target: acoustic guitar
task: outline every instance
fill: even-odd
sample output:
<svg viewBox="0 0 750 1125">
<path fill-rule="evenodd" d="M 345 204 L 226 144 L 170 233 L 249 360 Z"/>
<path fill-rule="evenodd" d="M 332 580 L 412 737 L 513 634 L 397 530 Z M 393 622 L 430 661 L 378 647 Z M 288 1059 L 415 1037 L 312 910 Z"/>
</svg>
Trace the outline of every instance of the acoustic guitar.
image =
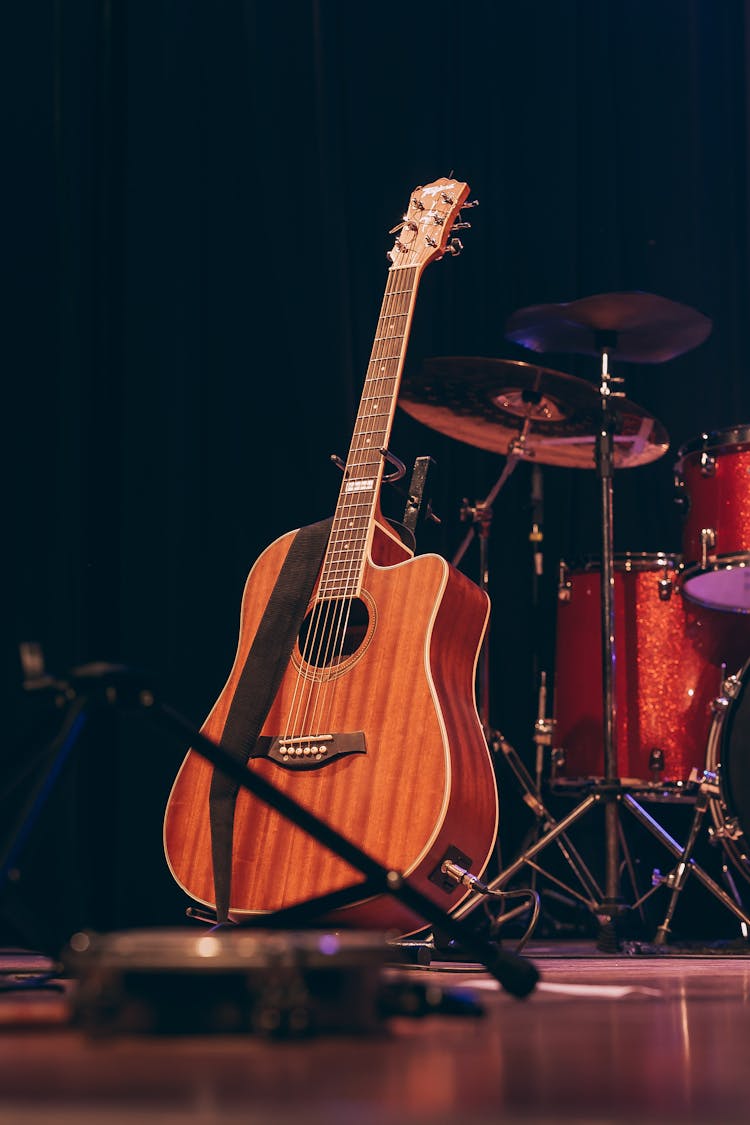
<svg viewBox="0 0 750 1125">
<path fill-rule="evenodd" d="M 416 889 L 450 914 L 470 892 L 441 873 L 443 860 L 452 859 L 480 877 L 490 859 L 498 828 L 498 796 L 494 769 L 476 708 L 476 665 L 490 611 L 487 593 L 437 554 L 416 555 L 381 514 L 380 491 L 419 282 L 427 264 L 459 248 L 450 235 L 469 194 L 468 184 L 442 179 L 414 190 L 392 249 L 383 301 L 336 508 L 310 588 L 312 593 L 279 674 L 279 683 L 246 763 L 389 870 L 399 871 Z M 354 886 L 354 896 L 324 919 L 348 927 L 416 933 L 426 924 L 391 893 L 355 893 L 364 876 L 297 825 L 240 787 L 233 810 L 228 918 L 239 923 Z M 217 907 L 211 807 L 214 767 L 192 748 L 186 754 L 169 795 L 164 818 L 164 852 L 173 877 L 193 901 L 213 912 Z M 298 532 L 289 532 L 269 545 L 251 568 L 242 597 L 238 648 L 228 679 L 201 730 L 219 745 L 237 737 L 239 689 L 246 695 L 253 648 Z"/>
</svg>

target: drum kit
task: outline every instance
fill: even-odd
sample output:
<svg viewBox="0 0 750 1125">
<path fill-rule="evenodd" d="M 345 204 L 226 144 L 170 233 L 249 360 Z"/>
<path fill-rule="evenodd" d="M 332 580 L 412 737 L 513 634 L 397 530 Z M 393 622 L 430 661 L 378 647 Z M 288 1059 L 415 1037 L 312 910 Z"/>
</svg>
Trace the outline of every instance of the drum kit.
<svg viewBox="0 0 750 1125">
<path fill-rule="evenodd" d="M 609 361 L 660 364 L 699 346 L 710 334 L 712 322 L 696 310 L 657 295 L 638 291 L 596 295 L 570 302 L 532 306 L 511 315 L 505 338 L 534 352 L 593 356 L 599 360 L 599 385 L 531 362 L 470 356 L 431 359 L 403 385 L 398 405 L 416 420 L 448 437 L 506 457 L 503 471 L 491 493 L 471 511 L 474 524 L 452 562 L 458 564 L 477 527 L 480 538 L 480 584 L 489 587 L 488 541 L 491 504 L 518 463 L 594 470 L 599 490 L 601 554 L 572 567 L 561 560 L 556 621 L 553 718 L 547 718 L 545 673 L 534 737 L 538 749 L 535 778 L 511 745 L 488 725 L 488 638 L 479 661 L 478 708 L 490 744 L 504 752 L 538 821 L 534 841 L 488 885 L 497 892 L 525 867 L 544 874 L 535 859 L 551 842 L 557 844 L 578 882 L 569 892 L 593 911 L 600 924 L 600 949 L 617 948 L 619 922 L 626 910 L 637 908 L 662 884 L 671 892 L 654 943 L 666 944 L 679 897 L 690 873 L 739 920 L 743 939 L 750 937 L 750 925 L 734 875 L 750 880 L 750 696 L 744 689 L 750 677 L 750 426 L 702 434 L 680 448 L 674 468 L 675 496 L 683 517 L 682 553 L 613 553 L 613 473 L 652 462 L 667 454 L 670 439 L 661 423 L 624 396 L 622 377 L 611 374 Z M 632 904 L 624 903 L 620 887 L 623 864 L 633 872 L 620 819 L 625 809 L 676 858 L 675 868 Z M 568 830 L 597 805 L 604 809 L 603 888 L 572 842 Z M 646 808 L 644 802 L 687 804 L 695 809 L 685 845 L 680 845 Z M 711 818 L 710 839 L 722 846 L 722 887 L 697 863 L 693 854 L 707 812 Z M 556 820 L 548 806 L 551 796 L 576 796 L 573 810 Z M 482 899 L 475 894 L 456 913 L 468 914 Z M 549 748 L 551 760 L 543 782 L 540 756 Z"/>
</svg>

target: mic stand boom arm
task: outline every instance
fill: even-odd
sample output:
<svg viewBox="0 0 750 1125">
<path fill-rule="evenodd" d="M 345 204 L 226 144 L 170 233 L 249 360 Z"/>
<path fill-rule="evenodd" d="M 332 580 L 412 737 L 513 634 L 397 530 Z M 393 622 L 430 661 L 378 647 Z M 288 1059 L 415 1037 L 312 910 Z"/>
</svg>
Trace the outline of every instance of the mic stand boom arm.
<svg viewBox="0 0 750 1125">
<path fill-rule="evenodd" d="M 441 927 L 467 950 L 512 995 L 523 998 L 535 988 L 539 973 L 533 963 L 517 955 L 501 951 L 497 945 L 482 938 L 473 927 L 458 921 L 409 884 L 399 872 L 387 869 L 349 840 L 257 773 L 238 763 L 221 747 L 203 734 L 173 708 L 159 701 L 142 676 L 128 667 L 99 663 L 74 669 L 59 685 L 70 705 L 81 711 L 94 705 L 137 711 L 148 721 L 175 737 L 183 744 L 187 738 L 191 747 L 223 773 L 307 832 L 365 876 L 365 881 L 350 888 L 361 896 L 364 886 L 366 894 L 385 893 L 393 895 L 431 924 Z M 339 891 L 263 917 L 267 924 L 278 924 L 279 919 L 314 912 L 321 917 L 347 892 Z"/>
</svg>

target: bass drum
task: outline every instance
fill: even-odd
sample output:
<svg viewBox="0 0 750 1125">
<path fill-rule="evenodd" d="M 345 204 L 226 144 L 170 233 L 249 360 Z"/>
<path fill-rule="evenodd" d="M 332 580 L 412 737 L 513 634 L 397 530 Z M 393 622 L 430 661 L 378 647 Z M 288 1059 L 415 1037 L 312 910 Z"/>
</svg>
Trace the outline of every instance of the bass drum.
<svg viewBox="0 0 750 1125">
<path fill-rule="evenodd" d="M 750 681 L 750 659 L 738 674 L 730 676 L 724 681 L 722 695 L 717 700 L 707 746 L 706 769 L 716 774 L 718 794 L 709 798 L 709 807 L 716 831 L 716 836 L 740 873 L 750 882 L 750 692 L 747 688 Z"/>
</svg>

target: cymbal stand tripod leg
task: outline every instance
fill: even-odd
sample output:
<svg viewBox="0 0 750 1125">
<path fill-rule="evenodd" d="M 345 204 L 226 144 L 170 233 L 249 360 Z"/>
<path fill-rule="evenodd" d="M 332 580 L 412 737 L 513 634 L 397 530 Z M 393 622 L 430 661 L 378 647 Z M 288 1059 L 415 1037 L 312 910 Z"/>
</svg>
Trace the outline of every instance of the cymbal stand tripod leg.
<svg viewBox="0 0 750 1125">
<path fill-rule="evenodd" d="M 536 856 L 550 844 L 560 838 L 564 840 L 566 831 L 591 809 L 597 805 L 601 799 L 601 794 L 592 791 L 584 797 L 574 809 L 559 821 L 550 820 L 543 835 L 496 876 L 487 886 L 489 891 L 498 891 L 526 866 L 532 866 Z M 572 894 L 591 909 L 596 910 L 601 899 L 601 895 L 595 881 L 581 861 L 584 887 L 591 890 L 589 899 L 571 890 Z M 453 916 L 459 918 L 469 913 L 478 905 L 487 900 L 480 894 L 473 894 L 461 903 Z"/>
<path fill-rule="evenodd" d="M 728 864 L 724 860 L 721 870 L 722 877 L 729 890 L 733 900 L 740 909 L 742 908 L 742 901 L 734 879 L 729 869 Z M 745 941 L 750 941 L 750 926 L 743 916 L 740 920 L 740 931 Z"/>
<path fill-rule="evenodd" d="M 550 838 L 549 834 L 558 824 L 543 802 L 539 780 L 535 782 L 515 749 L 502 735 L 498 735 L 494 749 L 501 750 L 525 793 L 524 801 L 535 815 L 537 824 L 534 839 L 537 843 L 543 837 L 545 844 L 554 840 L 586 895 L 580 894 L 557 879 L 552 880 L 594 911 L 602 898 L 602 892 L 594 876 L 573 844 L 564 831 Z M 541 874 L 551 879 L 550 875 L 534 864 L 533 858 L 540 850 L 530 847 L 525 849 L 516 864 L 500 873 L 500 879 L 503 884 L 524 864 L 528 864 L 532 869 L 533 874 Z M 494 888 L 498 880 L 489 885 Z M 535 884 L 532 880 L 532 889 Z"/>
</svg>

